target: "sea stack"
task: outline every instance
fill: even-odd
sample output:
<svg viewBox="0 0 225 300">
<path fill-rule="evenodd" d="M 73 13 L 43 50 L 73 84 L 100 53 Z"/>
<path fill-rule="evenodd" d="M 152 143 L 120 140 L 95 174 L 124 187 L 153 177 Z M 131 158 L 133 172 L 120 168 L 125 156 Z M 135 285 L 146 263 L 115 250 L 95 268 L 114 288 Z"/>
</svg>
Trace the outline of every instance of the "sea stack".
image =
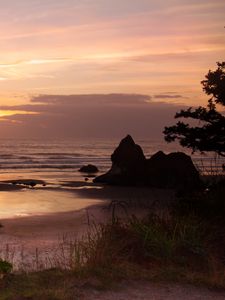
<svg viewBox="0 0 225 300">
<path fill-rule="evenodd" d="M 194 187 L 199 186 L 200 182 L 199 172 L 198 172 L 193 163 L 191 157 L 182 152 L 173 152 L 166 155 L 166 154 L 160 151 L 155 154 L 151 156 L 151 158 L 146 161 L 146 184 L 149 186 L 153 186 L 163 188 L 165 187 L 170 188 L 190 188 Z"/>
<path fill-rule="evenodd" d="M 146 159 L 143 152 L 141 147 L 134 142 L 133 138 L 128 134 L 124 139 L 122 139 L 119 145 L 115 150 L 111 156 L 112 166 L 110 170 L 106 174 L 99 176 L 94 179 L 94 182 L 105 183 L 109 184 L 122 185 L 134 185 L 142 182 L 143 178 L 143 172 L 146 163 Z"/>
<path fill-rule="evenodd" d="M 192 161 L 191 157 L 182 152 L 175 152 L 167 155 L 160 151 L 153 155 L 150 159 L 146 159 L 141 147 L 134 142 L 133 138 L 128 134 L 120 143 L 111 156 L 112 166 L 108 172 L 94 179 L 94 183 L 102 183 L 112 185 L 147 186 L 163 188 L 186 188 L 195 187 L 200 184 L 199 174 Z"/>
</svg>

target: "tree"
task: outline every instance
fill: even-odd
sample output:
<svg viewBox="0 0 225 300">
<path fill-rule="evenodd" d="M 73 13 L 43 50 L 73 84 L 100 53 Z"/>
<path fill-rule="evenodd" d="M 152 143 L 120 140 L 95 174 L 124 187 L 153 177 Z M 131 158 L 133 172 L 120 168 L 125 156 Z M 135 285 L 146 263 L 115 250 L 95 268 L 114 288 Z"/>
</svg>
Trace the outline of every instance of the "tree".
<svg viewBox="0 0 225 300">
<path fill-rule="evenodd" d="M 186 110 L 182 110 L 175 115 L 175 118 L 190 118 L 201 122 L 197 126 L 190 126 L 190 125 L 179 120 L 174 126 L 166 127 L 163 132 L 165 136 L 165 140 L 168 142 L 172 142 L 178 140 L 181 146 L 189 148 L 194 152 L 197 151 L 204 152 L 213 151 L 220 155 L 225 157 L 225 116 L 217 111 L 216 106 L 218 104 L 225 106 L 225 62 L 219 63 L 218 61 L 217 65 L 217 69 L 214 71 L 209 70 L 208 74 L 205 77 L 206 79 L 200 82 L 203 86 L 203 90 L 207 95 L 211 95 L 206 108 L 201 106 L 195 109 L 191 107 Z"/>
</svg>

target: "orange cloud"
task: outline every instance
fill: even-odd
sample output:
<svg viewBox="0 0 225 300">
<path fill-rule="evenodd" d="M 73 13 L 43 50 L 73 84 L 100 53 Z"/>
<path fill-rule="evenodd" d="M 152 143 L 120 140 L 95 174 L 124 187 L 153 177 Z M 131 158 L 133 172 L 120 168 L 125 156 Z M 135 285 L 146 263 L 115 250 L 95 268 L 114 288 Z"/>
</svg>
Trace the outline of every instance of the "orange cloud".
<svg viewBox="0 0 225 300">
<path fill-rule="evenodd" d="M 224 56 L 225 46 L 224 18 L 225 4 L 223 0 L 213 1 L 207 0 L 198 2 L 182 0 L 154 1 L 145 0 L 85 1 L 75 1 L 71 0 L 63 1 L 46 1 L 22 0 L 17 3 L 4 2 L 1 6 L 2 17 L 0 21 L 0 37 L 1 43 L 0 64 L 0 93 L 34 94 L 38 92 L 67 94 L 72 93 L 109 93 L 113 92 L 154 94 L 165 93 L 169 90 L 173 90 L 179 94 L 185 94 L 184 103 L 189 104 L 203 103 L 202 93 L 200 83 L 209 68 L 213 68 L 216 62 Z M 0 96 L 0 103 L 5 104 L 7 100 Z M 24 99 L 15 100 L 19 103 Z"/>
<path fill-rule="evenodd" d="M 18 110 L 0 110 L 0 120 L 5 120 L 8 119 L 6 118 L 10 116 L 21 115 L 35 115 L 39 113 L 37 112 L 26 111 Z"/>
</svg>

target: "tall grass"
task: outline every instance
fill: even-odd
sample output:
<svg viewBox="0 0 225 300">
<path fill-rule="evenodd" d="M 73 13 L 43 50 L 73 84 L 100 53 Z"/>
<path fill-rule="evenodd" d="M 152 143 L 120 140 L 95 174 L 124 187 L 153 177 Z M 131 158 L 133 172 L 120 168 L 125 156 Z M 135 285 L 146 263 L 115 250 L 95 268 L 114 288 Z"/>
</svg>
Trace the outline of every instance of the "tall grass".
<svg viewBox="0 0 225 300">
<path fill-rule="evenodd" d="M 224 177 L 216 182 L 212 183 L 207 188 L 194 191 L 178 195 L 178 196 L 173 206 L 174 209 L 173 214 L 177 214 L 183 216 L 191 214 L 194 214 L 201 218 L 207 219 L 208 221 L 212 219 L 217 219 L 224 220 L 225 214 L 225 179 Z"/>
<path fill-rule="evenodd" d="M 132 216 L 124 221 L 116 218 L 106 224 L 97 224 L 93 223 L 88 232 L 80 239 L 72 239 L 64 235 L 62 241 L 58 244 L 57 249 L 51 251 L 51 255 L 45 254 L 43 260 L 43 253 L 36 248 L 29 263 L 26 259 L 28 255 L 23 248 L 20 254 L 21 260 L 18 266 L 20 270 L 39 270 L 48 267 L 58 267 L 63 269 L 80 270 L 84 267 L 90 269 L 95 267 L 106 268 L 125 261 L 130 262 L 140 263 L 147 259 L 168 261 L 169 260 L 176 261 L 176 257 L 181 249 L 186 251 L 189 255 L 194 254 L 202 255 L 204 247 L 204 226 L 193 218 L 186 219 L 162 218 L 156 215 L 150 215 L 142 220 Z M 16 256 L 9 255 L 10 249 L 7 245 L 4 256 L 2 251 L 1 256 L 13 263 Z M 15 253 L 15 249 L 11 252 Z"/>
<path fill-rule="evenodd" d="M 150 213 L 154 209 L 149 209 L 145 217 L 139 218 L 137 216 L 128 214 L 128 203 L 113 202 L 110 207 L 111 211 L 111 219 L 108 223 L 100 224 L 92 223 L 88 215 L 89 229 L 83 237 L 79 239 L 68 236 L 64 236 L 55 249 L 44 253 L 39 249 L 35 249 L 32 257 L 22 248 L 20 254 L 17 249 L 11 249 L 8 244 L 0 254 L 1 258 L 17 264 L 17 270 L 21 272 L 36 271 L 43 271 L 43 269 L 54 269 L 60 270 L 61 274 L 76 274 L 76 277 L 95 276 L 109 282 L 117 279 L 134 277 L 169 280 L 182 280 L 186 282 L 201 283 L 225 288 L 225 256 L 223 250 L 225 246 L 224 225 L 224 213 L 225 185 L 220 182 L 208 191 L 199 191 L 176 200 L 170 213 L 162 214 Z M 125 212 L 126 218 L 119 218 L 117 213 L 121 209 Z"/>
<path fill-rule="evenodd" d="M 225 288 L 225 271 L 217 252 L 211 246 L 217 232 L 212 228 L 211 232 L 207 223 L 196 216 L 190 215 L 183 217 L 172 215 L 164 218 L 151 214 L 139 220 L 136 216 L 131 216 L 125 220 L 117 218 L 105 224 L 98 224 L 92 223 L 87 233 L 79 240 L 64 236 L 55 251 L 44 260 L 41 252 L 36 249 L 32 266 L 34 273 L 25 273 L 31 269 L 26 269 L 27 265 L 25 260 L 19 276 L 8 275 L 0 284 L 4 287 L 4 292 L 8 295 L 34 297 L 42 299 L 72 299 L 75 282 L 90 280 L 93 285 L 93 278 L 97 278 L 97 288 L 103 288 L 118 280 L 132 278 L 158 280 L 171 280 L 194 283 L 198 283 Z M 0 299 L 12 299 L 5 297 Z M 23 253 L 25 259 L 27 254 Z M 47 268 L 52 270 L 42 270 Z"/>
</svg>

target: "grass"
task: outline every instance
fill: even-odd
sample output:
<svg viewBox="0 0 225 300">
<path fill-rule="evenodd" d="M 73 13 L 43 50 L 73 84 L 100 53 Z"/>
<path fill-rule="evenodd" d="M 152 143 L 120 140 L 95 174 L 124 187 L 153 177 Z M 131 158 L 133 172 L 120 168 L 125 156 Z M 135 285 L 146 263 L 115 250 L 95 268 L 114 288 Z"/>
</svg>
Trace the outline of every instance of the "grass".
<svg viewBox="0 0 225 300">
<path fill-rule="evenodd" d="M 51 257 L 50 265 L 54 267 L 47 270 L 41 269 L 42 264 L 37 250 L 36 253 L 36 267 L 41 270 L 28 273 L 24 272 L 17 274 L 7 274 L 0 281 L 0 300 L 49 299 L 78 299 L 83 288 L 92 287 L 99 289 L 105 289 L 124 279 L 146 279 L 156 281 L 170 281 L 190 283 L 214 287 L 225 288 L 225 239 L 224 204 L 225 186 L 222 182 L 214 184 L 208 191 L 198 191 L 193 194 L 187 194 L 179 197 L 173 205 L 170 213 L 163 217 L 150 213 L 144 219 L 139 219 L 134 215 L 122 220 L 116 216 L 116 203 L 112 204 L 112 220 L 106 224 L 92 224 L 89 232 L 80 240 L 69 240 L 65 238 L 59 246 L 58 252 Z"/>
<path fill-rule="evenodd" d="M 0 259 L 0 276 L 3 277 L 7 274 L 11 272 L 13 267 L 12 264 L 5 260 Z"/>
<path fill-rule="evenodd" d="M 206 185 L 204 189 L 182 194 L 177 197 L 177 201 L 174 204 L 174 212 L 172 213 L 177 213 L 184 216 L 191 213 L 203 218 L 208 219 L 213 219 L 217 218 L 224 219 L 225 213 L 225 180 L 223 176 L 220 180 L 210 185 L 210 184 Z"/>
<path fill-rule="evenodd" d="M 69 297 L 72 296 L 71 290 L 73 286 L 73 282 L 71 278 L 71 274 L 68 274 L 67 272 L 56 269 L 52 269 L 50 270 L 46 270 L 39 272 L 28 273 L 24 273 L 16 275 L 10 275 L 6 277 L 4 281 L 1 282 L 1 288 L 0 299 L 16 299 L 20 300 L 25 299 L 41 299 L 45 300 L 66 299 L 73 299 Z"/>
<path fill-rule="evenodd" d="M 78 298 L 82 288 L 91 287 L 102 289 L 108 288 L 113 284 L 124 279 L 145 279 L 157 281 L 172 281 L 198 284 L 216 287 L 225 288 L 225 278 L 224 265 L 222 265 L 217 251 L 210 246 L 215 236 L 215 231 L 209 232 L 210 227 L 196 216 L 174 217 L 163 219 L 155 215 L 150 215 L 144 219 L 140 220 L 133 216 L 125 222 L 119 220 L 103 225 L 95 225 L 85 238 L 79 241 L 68 242 L 64 241 L 64 253 L 57 268 L 27 273 L 23 272 L 19 274 L 8 274 L 0 282 L 0 299 L 4 300 L 39 299 L 76 299 L 75 294 Z"/>
</svg>

